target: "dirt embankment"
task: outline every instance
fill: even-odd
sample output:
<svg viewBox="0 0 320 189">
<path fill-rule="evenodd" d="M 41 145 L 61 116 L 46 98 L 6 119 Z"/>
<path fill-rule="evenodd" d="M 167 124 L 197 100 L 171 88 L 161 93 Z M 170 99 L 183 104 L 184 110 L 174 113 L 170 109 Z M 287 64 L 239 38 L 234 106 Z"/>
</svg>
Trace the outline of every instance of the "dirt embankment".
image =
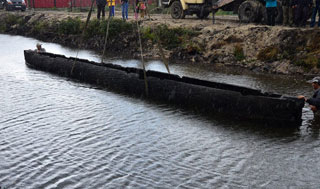
<svg viewBox="0 0 320 189">
<path fill-rule="evenodd" d="M 151 15 L 151 20 L 147 19 L 139 22 L 143 46 L 143 51 L 146 58 L 155 59 L 159 59 L 161 56 L 159 48 L 159 43 L 163 47 L 164 55 L 172 61 L 180 61 L 200 63 L 210 63 L 219 66 L 237 66 L 246 68 L 257 71 L 286 74 L 318 74 L 320 66 L 320 30 L 307 28 L 294 28 L 278 26 L 272 27 L 263 25 L 245 24 L 240 24 L 235 16 L 222 16 L 218 17 L 215 25 L 212 25 L 211 20 L 201 20 L 191 17 L 181 20 L 173 20 L 167 15 Z M 43 12 L 30 12 L 20 13 L 16 12 L 8 13 L 0 10 L 0 32 L 34 37 L 44 41 L 54 42 L 74 47 L 78 47 L 81 42 L 80 38 L 82 26 L 88 13 L 74 13 L 49 11 Z M 119 19 L 115 19 L 110 25 L 110 34 L 107 47 L 108 52 L 119 54 L 125 54 L 136 59 L 140 56 L 140 52 L 137 34 L 137 26 L 133 19 L 128 22 L 123 22 Z M 106 22 L 100 22 L 94 19 L 90 23 L 86 34 L 82 44 L 82 48 L 93 49 L 102 52 L 104 42 L 103 37 L 105 33 Z M 129 18 L 133 18 L 132 14 Z"/>
</svg>

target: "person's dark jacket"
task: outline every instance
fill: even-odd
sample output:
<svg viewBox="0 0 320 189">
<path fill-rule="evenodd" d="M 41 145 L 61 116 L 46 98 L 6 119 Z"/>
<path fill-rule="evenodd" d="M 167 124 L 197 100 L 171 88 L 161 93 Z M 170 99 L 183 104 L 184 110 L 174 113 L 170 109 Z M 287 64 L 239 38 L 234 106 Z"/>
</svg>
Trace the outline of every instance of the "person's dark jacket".
<svg viewBox="0 0 320 189">
<path fill-rule="evenodd" d="M 313 1 L 311 0 L 293 0 L 292 4 L 295 5 L 302 7 L 311 7 L 313 3 Z"/>
<path fill-rule="evenodd" d="M 106 6 L 106 0 L 96 0 L 97 7 L 98 6 Z"/>
<path fill-rule="evenodd" d="M 311 105 L 316 106 L 317 110 L 320 110 L 320 99 L 318 98 L 310 98 L 309 100 L 308 98 L 306 102 L 310 104 L 308 105 Z"/>
<path fill-rule="evenodd" d="M 311 105 L 316 106 L 317 109 L 320 110 L 320 89 L 319 89 L 313 94 L 312 98 L 306 100 L 308 101 L 305 101 Z"/>
</svg>

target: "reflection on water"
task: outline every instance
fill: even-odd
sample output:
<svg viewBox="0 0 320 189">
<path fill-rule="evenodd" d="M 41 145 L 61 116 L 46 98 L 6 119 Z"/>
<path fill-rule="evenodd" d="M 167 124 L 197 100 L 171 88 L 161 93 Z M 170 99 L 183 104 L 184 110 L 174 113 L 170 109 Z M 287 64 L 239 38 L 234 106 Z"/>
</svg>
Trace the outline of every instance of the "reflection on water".
<svg viewBox="0 0 320 189">
<path fill-rule="evenodd" d="M 47 73 L 27 68 L 24 63 L 23 50 L 35 48 L 36 40 L 22 37 L 0 35 L 1 52 L 0 67 L 0 186 L 8 188 L 318 188 L 320 184 L 319 172 L 320 168 L 319 157 L 320 153 L 319 126 L 312 121 L 313 115 L 307 106 L 303 110 L 303 123 L 299 130 L 288 130 L 272 129 L 251 123 L 241 122 L 227 118 L 219 119 L 201 116 L 163 104 L 155 104 L 123 95 L 116 94 L 109 91 Z M 312 93 L 311 87 L 298 77 L 276 76 L 248 73 L 237 70 L 219 70 L 209 65 L 198 66 L 181 64 L 169 65 L 172 73 L 216 81 L 235 84 L 288 95 L 304 94 L 309 97 Z M 76 57 L 77 52 L 52 43 L 42 43 L 47 51 Z M 140 62 L 133 60 L 118 60 L 110 59 L 106 61 L 127 66 L 140 67 Z M 79 51 L 79 57 L 100 62 L 100 56 L 88 51 Z M 152 61 L 147 64 L 148 69 L 167 71 L 160 61 Z"/>
</svg>

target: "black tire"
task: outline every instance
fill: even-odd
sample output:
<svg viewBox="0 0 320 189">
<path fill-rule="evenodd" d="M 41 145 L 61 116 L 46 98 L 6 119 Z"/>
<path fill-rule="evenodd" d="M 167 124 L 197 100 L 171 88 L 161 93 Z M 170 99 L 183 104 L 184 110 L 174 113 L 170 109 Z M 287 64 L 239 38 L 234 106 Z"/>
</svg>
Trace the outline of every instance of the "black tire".
<svg viewBox="0 0 320 189">
<path fill-rule="evenodd" d="M 184 12 L 184 11 L 180 2 L 181 1 L 174 1 L 171 6 L 171 17 L 175 19 L 181 19 L 185 17 Z"/>
<path fill-rule="evenodd" d="M 210 13 L 211 12 L 204 12 L 201 18 L 200 13 L 200 12 L 196 14 L 199 19 L 204 19 L 208 18 L 208 17 Z"/>
<path fill-rule="evenodd" d="M 257 22 L 259 19 L 260 3 L 257 1 L 252 0 L 249 0 L 245 1 L 239 6 L 238 13 L 239 20 L 244 23 L 246 23 Z"/>
</svg>

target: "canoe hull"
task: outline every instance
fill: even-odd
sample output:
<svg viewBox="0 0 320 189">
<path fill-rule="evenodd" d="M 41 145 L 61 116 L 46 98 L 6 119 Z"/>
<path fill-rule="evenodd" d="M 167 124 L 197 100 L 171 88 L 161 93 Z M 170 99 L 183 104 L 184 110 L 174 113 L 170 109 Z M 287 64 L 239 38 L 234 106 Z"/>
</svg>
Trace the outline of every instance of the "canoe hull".
<svg viewBox="0 0 320 189">
<path fill-rule="evenodd" d="M 304 101 L 291 97 L 285 97 L 275 94 L 266 94 L 262 93 L 258 90 L 242 87 L 218 83 L 185 77 L 152 71 L 147 71 L 148 93 L 148 97 L 146 97 L 145 83 L 143 75 L 143 70 L 135 68 L 125 68 L 117 65 L 109 64 L 101 64 L 80 59 L 68 58 L 64 56 L 47 53 L 38 53 L 29 50 L 24 52 L 27 65 L 33 68 L 86 82 L 98 85 L 119 92 L 135 96 L 168 103 L 210 114 L 219 114 L 231 116 L 234 118 L 258 120 L 266 123 L 271 122 L 279 126 L 284 126 L 295 127 L 301 124 L 302 109 L 304 105 Z"/>
</svg>

